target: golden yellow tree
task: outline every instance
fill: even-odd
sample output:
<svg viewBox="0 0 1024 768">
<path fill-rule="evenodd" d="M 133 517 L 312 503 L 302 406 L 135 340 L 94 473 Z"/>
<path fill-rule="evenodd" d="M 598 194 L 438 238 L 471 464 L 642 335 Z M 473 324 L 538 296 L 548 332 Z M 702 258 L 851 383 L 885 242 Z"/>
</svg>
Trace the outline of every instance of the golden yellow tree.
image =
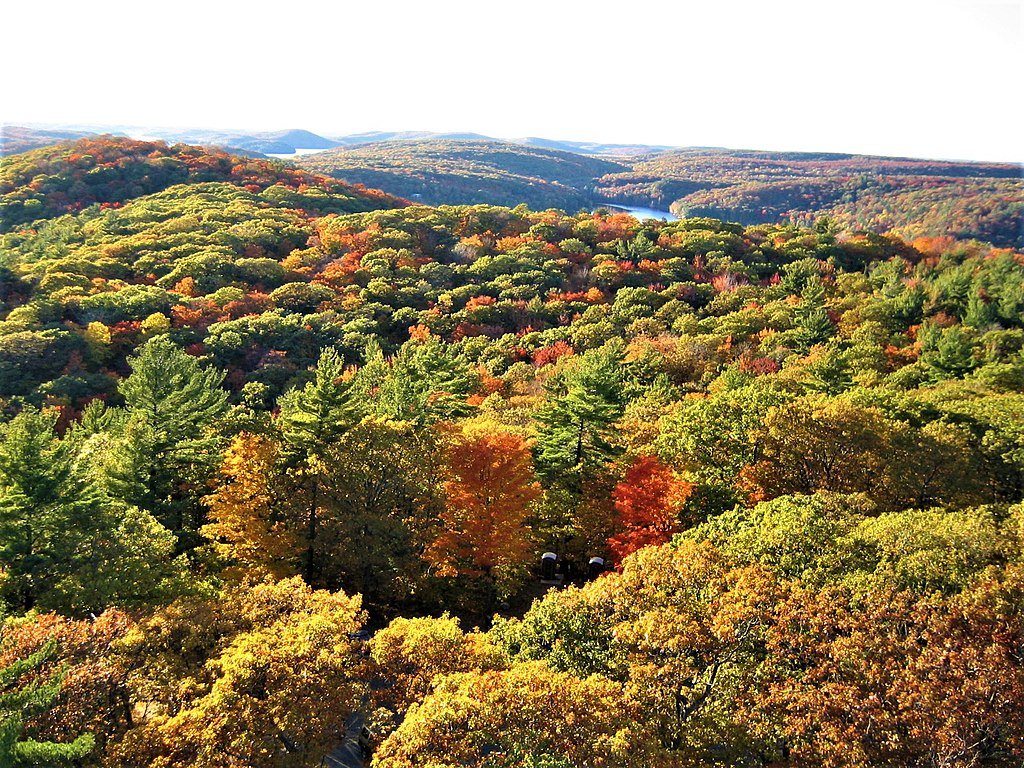
<svg viewBox="0 0 1024 768">
<path fill-rule="evenodd" d="M 269 438 L 242 432 L 233 440 L 226 453 L 221 469 L 221 485 L 205 500 L 209 508 L 210 522 L 202 528 L 202 533 L 214 542 L 214 548 L 229 564 L 224 573 L 230 578 L 262 580 L 269 578 L 278 579 L 294 573 L 300 550 L 299 544 L 287 526 L 285 501 L 279 497 L 276 489 L 278 445 Z"/>
<path fill-rule="evenodd" d="M 367 666 L 359 644 L 353 637 L 365 620 L 360 598 L 308 588 L 299 577 L 226 594 L 224 608 L 249 628 L 225 637 L 205 663 L 206 679 L 193 686 L 198 689 L 175 714 L 158 715 L 131 731 L 114 751 L 109 764 L 126 768 L 161 768 L 186 765 L 198 768 L 281 768 L 316 766 L 339 741 L 348 717 L 358 709 L 366 691 Z M 170 697 L 182 695 L 172 690 L 165 693 Z"/>
<path fill-rule="evenodd" d="M 526 662 L 504 671 L 477 671 L 447 676 L 438 682 L 436 690 L 419 705 L 412 708 L 403 723 L 376 751 L 374 765 L 378 768 L 469 768 L 555 765 L 561 768 L 608 768 L 648 764 L 631 730 L 636 718 L 619 684 L 596 675 L 584 680 L 555 671 L 542 662 Z"/>
<path fill-rule="evenodd" d="M 375 634 L 369 644 L 374 676 L 386 681 L 388 685 L 374 691 L 374 700 L 378 708 L 374 730 L 381 736 L 391 732 L 398 716 L 404 715 L 409 706 L 424 699 L 433 690 L 434 682 L 449 674 L 499 668 L 504 660 L 504 654 L 486 635 L 477 631 L 467 633 L 462 630 L 457 619 L 445 614 L 438 618 L 396 618 L 386 627 Z"/>
<path fill-rule="evenodd" d="M 644 718 L 668 756 L 701 764 L 707 757 L 706 744 L 729 743 L 733 725 L 732 702 L 739 684 L 756 669 L 758 644 L 780 590 L 774 577 L 763 567 L 731 568 L 727 558 L 708 543 L 685 542 L 646 548 L 625 559 L 622 572 L 588 585 L 587 590 L 600 593 L 611 609 L 615 650 L 628 672 L 625 691 L 643 710 Z"/>
</svg>

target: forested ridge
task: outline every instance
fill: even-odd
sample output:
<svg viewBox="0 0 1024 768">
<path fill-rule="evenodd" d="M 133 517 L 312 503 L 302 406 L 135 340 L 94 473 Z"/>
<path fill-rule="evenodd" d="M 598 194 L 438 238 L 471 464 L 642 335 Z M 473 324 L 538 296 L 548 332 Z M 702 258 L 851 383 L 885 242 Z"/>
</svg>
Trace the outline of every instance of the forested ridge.
<svg viewBox="0 0 1024 768">
<path fill-rule="evenodd" d="M 852 229 L 894 234 L 906 238 L 945 236 L 980 239 L 1002 246 L 1024 248 L 1024 188 L 1020 164 L 963 162 L 826 153 L 775 152 L 702 148 L 639 150 L 612 146 L 587 151 L 587 156 L 542 148 L 576 145 L 524 138 L 525 144 L 493 141 L 425 140 L 389 141 L 313 154 L 299 160 L 301 166 L 431 204 L 489 203 L 502 205 L 523 202 L 538 209 L 553 206 L 569 210 L 604 204 L 650 207 L 688 217 L 710 216 L 746 224 L 777 223 L 811 224 L 823 214 Z"/>
<path fill-rule="evenodd" d="M 628 167 L 610 158 L 602 158 L 493 140 L 441 139 L 404 140 L 400 139 L 339 148 L 309 156 L 301 161 L 302 166 L 352 182 L 389 190 L 395 194 L 429 204 L 462 204 L 483 203 L 513 205 L 524 202 L 536 208 L 556 207 L 571 210 L 590 206 L 596 201 L 590 190 L 596 178 L 605 174 L 625 171 Z"/>
<path fill-rule="evenodd" d="M 0 165 L 0 598 L 0 762 L 160 768 L 322 765 L 358 714 L 367 723 L 374 767 L 781 766 L 834 768 L 1020 766 L 1024 751 L 1024 253 L 978 240 L 880 234 L 834 218 L 746 226 L 703 216 L 662 223 L 604 211 L 421 205 L 272 162 L 191 147 L 100 137 L 14 156 Z"/>
</svg>

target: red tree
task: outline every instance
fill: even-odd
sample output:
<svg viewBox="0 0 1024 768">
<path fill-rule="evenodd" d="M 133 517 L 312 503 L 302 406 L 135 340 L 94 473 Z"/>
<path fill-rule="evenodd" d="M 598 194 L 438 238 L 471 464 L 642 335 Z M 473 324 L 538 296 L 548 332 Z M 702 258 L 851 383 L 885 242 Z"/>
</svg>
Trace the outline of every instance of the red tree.
<svg viewBox="0 0 1024 768">
<path fill-rule="evenodd" d="M 608 539 L 608 545 L 614 557 L 619 560 L 645 546 L 661 544 L 669 540 L 672 534 L 679 530 L 678 513 L 692 492 L 692 485 L 678 477 L 674 471 L 652 456 L 639 456 L 628 469 L 623 479 L 615 488 L 613 492 L 617 526 L 620 532 Z"/>
</svg>

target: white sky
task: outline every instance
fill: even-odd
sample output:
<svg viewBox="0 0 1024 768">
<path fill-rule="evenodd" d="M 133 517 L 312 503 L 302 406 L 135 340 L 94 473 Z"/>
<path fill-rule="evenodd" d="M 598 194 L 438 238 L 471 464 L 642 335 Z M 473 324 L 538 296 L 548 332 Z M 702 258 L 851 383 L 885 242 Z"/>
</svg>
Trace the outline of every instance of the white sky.
<svg viewBox="0 0 1024 768">
<path fill-rule="evenodd" d="M 210 0 L 13 1 L 3 10 L 0 122 L 145 125 L 263 130 L 300 127 L 331 136 L 373 130 L 473 131 L 499 137 L 540 136 L 562 139 L 795 150 L 825 150 L 964 159 L 1024 160 L 1022 0 L 772 0 L 642 1 L 519 0 L 515 2 L 436 0 L 289 1 L 268 3 Z"/>
</svg>

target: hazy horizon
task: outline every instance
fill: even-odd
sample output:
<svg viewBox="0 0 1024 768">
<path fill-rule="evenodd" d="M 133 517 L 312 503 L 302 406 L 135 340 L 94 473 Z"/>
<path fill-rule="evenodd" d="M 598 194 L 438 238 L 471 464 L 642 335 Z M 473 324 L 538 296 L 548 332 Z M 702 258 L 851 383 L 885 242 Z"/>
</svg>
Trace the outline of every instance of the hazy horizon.
<svg viewBox="0 0 1024 768">
<path fill-rule="evenodd" d="M 271 14 L 242 15 L 232 8 L 186 0 L 171 12 L 116 0 L 102 13 L 66 1 L 54 3 L 43 28 L 34 6 L 18 5 L 8 11 L 9 28 L 30 32 L 8 36 L 9 60 L 34 62 L 32 78 L 8 78 L 0 122 L 13 125 L 248 126 L 245 131 L 269 131 L 296 124 L 317 134 L 339 136 L 395 126 L 422 125 L 438 132 L 471 131 L 494 137 L 542 136 L 563 140 L 680 146 L 702 146 L 1012 162 L 1024 160 L 1019 124 L 1024 114 L 1017 92 L 1022 38 L 1020 0 L 942 0 L 821 4 L 795 0 L 772 3 L 732 2 L 666 7 L 647 2 L 605 13 L 579 1 L 555 4 L 526 0 L 512 8 L 451 1 L 429 4 L 395 2 L 385 15 L 363 6 L 325 8 L 301 0 Z"/>
<path fill-rule="evenodd" d="M 190 132 L 245 136 L 282 133 L 289 131 L 305 131 L 331 140 L 367 134 L 415 133 L 434 134 L 480 134 L 480 139 L 510 142 L 526 139 L 606 145 L 665 147 L 669 149 L 707 149 L 712 150 L 818 154 L 823 153 L 959 162 L 1024 164 L 1024 158 L 986 158 L 955 156 L 915 155 L 900 155 L 859 152 L 833 147 L 818 147 L 797 149 L 762 146 L 730 146 L 719 144 L 682 144 L 672 145 L 626 140 L 611 140 L 599 138 L 582 138 L 575 136 L 553 136 L 530 133 L 513 136 L 488 135 L 473 129 L 443 131 L 426 128 L 375 128 L 353 131 L 316 131 L 300 125 L 268 129 L 232 126 L 228 127 L 197 125 L 135 125 L 111 123 L 4 121 L 0 127 L 22 127 L 41 130 L 93 131 L 100 133 L 106 131 L 122 131 L 130 138 L 141 140 L 161 140 L 160 131 L 171 133 Z"/>
</svg>

